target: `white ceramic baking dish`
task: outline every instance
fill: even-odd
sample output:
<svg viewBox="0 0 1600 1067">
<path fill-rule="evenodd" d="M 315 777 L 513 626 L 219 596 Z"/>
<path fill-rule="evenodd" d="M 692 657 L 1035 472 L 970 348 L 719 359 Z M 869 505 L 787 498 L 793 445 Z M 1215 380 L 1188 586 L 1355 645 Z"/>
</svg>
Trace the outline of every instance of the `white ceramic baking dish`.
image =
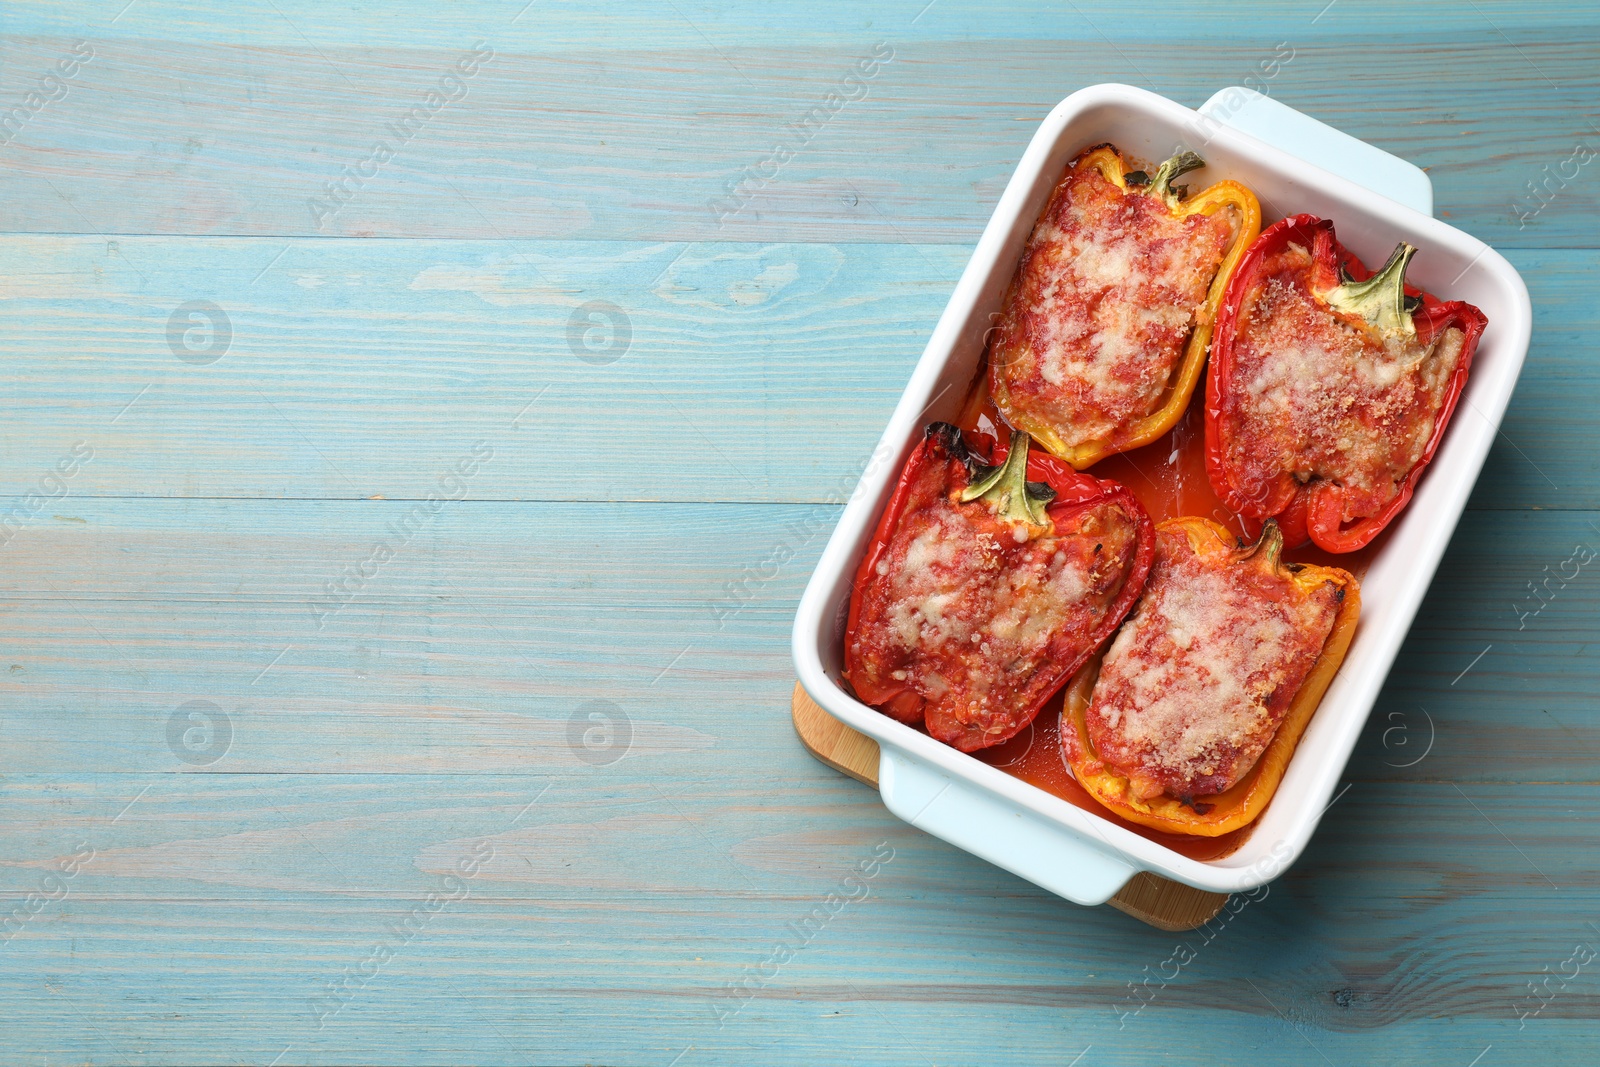
<svg viewBox="0 0 1600 1067">
<path fill-rule="evenodd" d="M 987 226 L 802 597 L 792 639 L 799 680 L 818 705 L 881 745 L 879 791 L 896 816 L 1068 899 L 1086 905 L 1103 903 L 1141 870 L 1207 890 L 1232 893 L 1269 882 L 1298 857 L 1319 822 L 1461 514 L 1511 396 L 1531 335 L 1531 310 L 1526 286 L 1504 258 L 1478 240 L 1431 217 L 1431 184 L 1418 168 L 1247 89 L 1225 88 L 1197 112 L 1138 88 L 1106 83 L 1074 92 L 1051 112 L 1032 139 Z M 1463 397 L 1435 459 L 1362 580 L 1362 618 L 1347 656 L 1302 739 L 1274 799 L 1241 849 L 1215 862 L 1190 859 L 932 739 L 856 701 L 841 684 L 843 627 L 856 563 L 912 447 L 930 420 L 955 418 L 978 367 L 991 314 L 998 310 L 1028 234 L 1068 161 L 1085 146 L 1108 141 L 1134 157 L 1159 161 L 1180 146 L 1200 150 L 1208 165 L 1194 177 L 1198 188 L 1224 178 L 1239 179 L 1259 194 L 1266 226 L 1287 214 L 1307 212 L 1334 220 L 1340 241 L 1370 264 L 1382 263 L 1400 238 L 1420 247 L 1407 277 L 1443 299 L 1465 299 L 1489 317 Z"/>
</svg>

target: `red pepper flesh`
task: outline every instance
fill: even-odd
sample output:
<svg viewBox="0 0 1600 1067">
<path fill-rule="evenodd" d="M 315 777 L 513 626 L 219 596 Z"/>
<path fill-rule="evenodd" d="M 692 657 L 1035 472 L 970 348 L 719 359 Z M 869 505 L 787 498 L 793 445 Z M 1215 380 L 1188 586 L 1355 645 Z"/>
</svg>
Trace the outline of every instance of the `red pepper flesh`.
<svg viewBox="0 0 1600 1067">
<path fill-rule="evenodd" d="M 845 674 L 859 699 L 904 722 L 924 725 L 931 735 L 965 752 L 1000 744 L 1027 726 L 1042 707 L 1121 623 L 1143 588 L 1154 552 L 1154 526 L 1136 496 L 1119 484 L 1076 472 L 1065 462 L 1028 447 L 1029 437 L 1018 430 L 1007 448 L 978 433 L 968 438 L 949 423 L 934 423 L 911 456 L 857 571 L 845 635 Z"/>
</svg>

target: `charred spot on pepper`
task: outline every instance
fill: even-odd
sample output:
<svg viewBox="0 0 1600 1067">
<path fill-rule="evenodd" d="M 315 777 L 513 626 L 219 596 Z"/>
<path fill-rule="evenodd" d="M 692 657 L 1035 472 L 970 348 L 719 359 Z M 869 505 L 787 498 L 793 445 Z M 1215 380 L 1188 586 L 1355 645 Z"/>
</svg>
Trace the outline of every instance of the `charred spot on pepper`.
<svg viewBox="0 0 1600 1067">
<path fill-rule="evenodd" d="M 1149 184 L 1151 179 L 1147 172 L 1140 170 L 1125 172 L 1123 176 L 1125 184 L 1132 186 L 1143 186 Z"/>
<path fill-rule="evenodd" d="M 936 421 L 928 424 L 924 434 L 925 438 L 938 438 L 941 445 L 955 457 L 965 462 L 971 451 L 965 441 L 959 428 L 950 422 Z"/>
<path fill-rule="evenodd" d="M 962 463 L 967 469 L 969 486 L 978 479 L 980 471 L 987 469 L 988 465 L 983 458 L 968 445 L 961 430 L 953 424 L 939 421 L 928 424 L 925 431 L 925 438 L 936 438 L 939 446 L 946 454 Z"/>
</svg>

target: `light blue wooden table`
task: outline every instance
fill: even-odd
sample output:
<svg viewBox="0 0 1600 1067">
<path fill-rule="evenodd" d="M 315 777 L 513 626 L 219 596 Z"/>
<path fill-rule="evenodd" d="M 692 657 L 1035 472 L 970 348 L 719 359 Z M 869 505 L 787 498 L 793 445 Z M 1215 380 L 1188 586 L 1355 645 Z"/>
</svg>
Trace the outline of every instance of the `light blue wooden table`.
<svg viewBox="0 0 1600 1067">
<path fill-rule="evenodd" d="M 1197 4 L 905 2 L 373 3 L 9 0 L 0 24 L 0 487 L 14 499 L 0 537 L 0 893 L 0 1064 L 1202 1064 L 1592 1064 L 1600 1035 L 1600 620 L 1600 314 L 1595 282 L 1600 182 L 1600 13 L 1592 5 L 1295 0 L 1215 11 Z M 1164 935 L 1109 909 L 1078 909 L 896 822 L 869 791 L 806 756 L 788 724 L 791 612 L 835 515 L 1035 124 L 1067 92 L 1106 79 L 1146 86 L 1189 105 L 1243 82 L 1429 169 L 1442 217 L 1500 247 L 1527 278 L 1536 311 L 1535 343 L 1502 436 L 1334 805 L 1302 862 L 1205 932 Z"/>
</svg>

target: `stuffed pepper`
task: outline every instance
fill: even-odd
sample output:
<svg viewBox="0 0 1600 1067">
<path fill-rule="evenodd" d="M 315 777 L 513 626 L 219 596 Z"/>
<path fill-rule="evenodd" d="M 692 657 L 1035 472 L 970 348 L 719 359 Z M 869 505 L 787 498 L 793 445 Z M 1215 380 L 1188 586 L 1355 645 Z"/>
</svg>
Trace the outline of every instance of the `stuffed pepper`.
<svg viewBox="0 0 1600 1067">
<path fill-rule="evenodd" d="M 924 725 L 930 735 L 965 752 L 1003 743 L 1031 722 L 1043 705 L 1124 619 L 1143 586 L 1153 553 L 1154 527 L 1136 496 L 1120 485 L 1078 473 L 1051 457 L 1030 450 L 1028 435 L 1016 431 L 1004 449 L 976 433 L 972 445 L 954 425 L 934 422 L 910 458 L 856 575 L 845 633 L 845 675 L 860 700 L 905 723 Z"/>
<path fill-rule="evenodd" d="M 1025 430 L 1050 451 L 1080 470 L 1109 455 L 1147 444 L 1171 428 L 1183 414 L 1201 374 L 1221 298 L 1235 265 L 1260 231 L 1260 207 L 1254 194 L 1234 181 L 1221 181 L 1190 197 L 1172 181 L 1205 163 L 1192 152 L 1178 152 L 1151 174 L 1130 170 L 1115 147 L 1101 144 L 1078 155 L 1054 191 L 1026 245 L 1019 270 L 1006 295 L 990 348 L 990 392 L 1008 423 Z"/>
<path fill-rule="evenodd" d="M 1478 308 L 1460 301 L 1443 302 L 1405 285 L 1406 268 L 1417 248 L 1402 242 L 1382 269 L 1372 275 L 1337 242 L 1332 222 L 1301 214 L 1270 227 L 1247 253 L 1231 283 L 1218 324 L 1207 389 L 1206 436 L 1208 474 L 1216 494 L 1234 511 L 1256 520 L 1275 516 L 1292 547 L 1310 541 L 1330 552 L 1349 552 L 1365 546 L 1403 509 L 1438 446 L 1462 390 L 1486 318 Z"/>
<path fill-rule="evenodd" d="M 1206 518 L 1172 518 L 1158 526 L 1155 559 L 1142 599 L 1099 663 L 1085 667 L 1067 692 L 1061 731 L 1064 757 L 1084 790 L 1120 817 L 1158 830 L 1201 836 L 1219 836 L 1252 822 L 1268 804 L 1310 719 L 1345 654 L 1359 614 L 1359 589 L 1352 575 L 1337 568 L 1282 563 L 1280 530 L 1269 520 L 1257 544 L 1242 547 L 1226 529 Z"/>
</svg>

